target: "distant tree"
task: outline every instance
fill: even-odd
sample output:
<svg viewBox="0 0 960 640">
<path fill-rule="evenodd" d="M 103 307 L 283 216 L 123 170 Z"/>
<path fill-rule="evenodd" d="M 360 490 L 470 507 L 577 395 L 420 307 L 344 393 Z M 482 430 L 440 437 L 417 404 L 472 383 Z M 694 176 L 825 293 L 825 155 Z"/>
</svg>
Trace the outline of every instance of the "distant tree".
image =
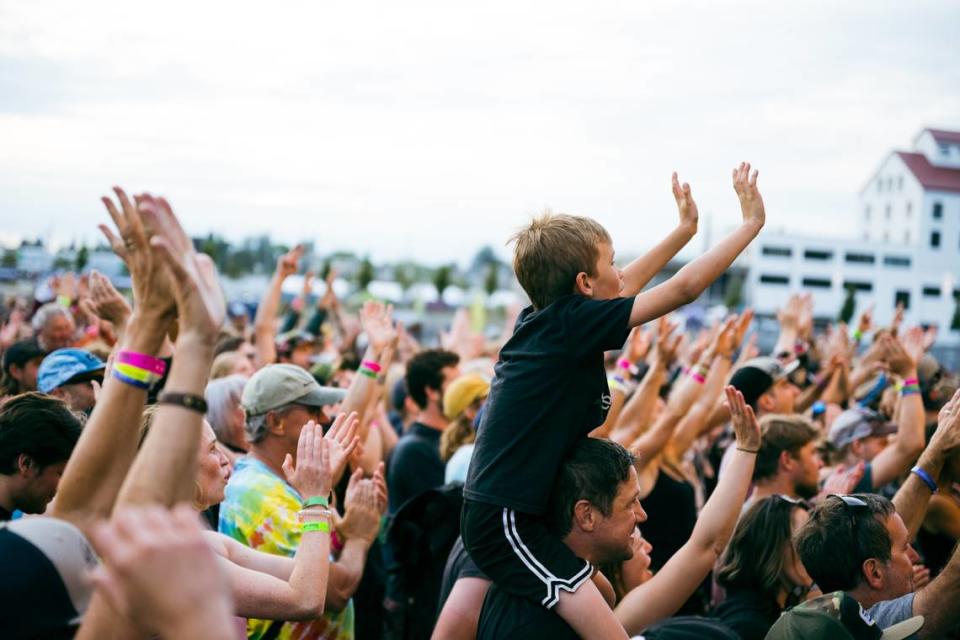
<svg viewBox="0 0 960 640">
<path fill-rule="evenodd" d="M 394 268 L 393 276 L 396 283 L 398 283 L 402 290 L 405 292 L 411 287 L 414 281 L 411 271 L 405 264 L 397 264 Z"/>
<path fill-rule="evenodd" d="M 55 256 L 53 263 L 53 270 L 68 270 L 72 268 L 75 262 L 62 255 Z"/>
<path fill-rule="evenodd" d="M 725 291 L 724 304 L 729 309 L 736 309 L 741 305 L 742 301 L 743 278 L 738 276 L 733 276 L 728 281 Z"/>
<path fill-rule="evenodd" d="M 368 256 L 363 258 L 357 273 L 357 283 L 361 291 L 366 291 L 369 285 L 374 279 L 375 276 L 374 267 Z"/>
<path fill-rule="evenodd" d="M 846 295 L 838 315 L 838 320 L 849 325 L 854 315 L 856 307 L 855 295 L 856 291 L 854 287 L 848 286 L 846 290 Z"/>
<path fill-rule="evenodd" d="M 3 267 L 15 268 L 17 266 L 17 262 L 18 258 L 17 251 L 13 249 L 4 250 L 2 258 L 2 263 L 0 263 Z"/>
<path fill-rule="evenodd" d="M 323 261 L 320 271 L 319 276 L 320 279 L 325 281 L 329 275 L 332 268 L 332 262 L 329 257 Z"/>
<path fill-rule="evenodd" d="M 487 267 L 487 271 L 484 283 L 484 288 L 488 295 L 492 295 L 498 288 L 499 284 L 498 280 L 499 270 L 499 265 L 495 262 L 490 262 Z"/>
<path fill-rule="evenodd" d="M 485 246 L 480 249 L 474 257 L 471 264 L 471 270 L 476 271 L 492 263 L 497 263 L 499 261 L 493 249 L 489 246 Z"/>
<path fill-rule="evenodd" d="M 78 272 L 82 272 L 89 262 L 89 251 L 86 245 L 82 245 L 77 252 L 75 260 L 75 270 Z"/>
<path fill-rule="evenodd" d="M 452 272 L 450 265 L 443 265 L 436 269 L 433 276 L 433 283 L 437 290 L 439 296 L 441 296 L 451 282 Z"/>
</svg>

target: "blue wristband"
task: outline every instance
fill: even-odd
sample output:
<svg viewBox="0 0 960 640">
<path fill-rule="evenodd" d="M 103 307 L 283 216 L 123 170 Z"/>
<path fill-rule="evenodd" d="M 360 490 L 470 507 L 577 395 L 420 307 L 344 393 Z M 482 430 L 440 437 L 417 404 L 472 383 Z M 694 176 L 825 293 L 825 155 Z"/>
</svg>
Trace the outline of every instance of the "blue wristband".
<svg viewBox="0 0 960 640">
<path fill-rule="evenodd" d="M 937 483 L 933 479 L 925 470 L 918 466 L 911 468 L 911 472 L 921 479 L 933 493 L 936 493 L 938 489 Z"/>
</svg>

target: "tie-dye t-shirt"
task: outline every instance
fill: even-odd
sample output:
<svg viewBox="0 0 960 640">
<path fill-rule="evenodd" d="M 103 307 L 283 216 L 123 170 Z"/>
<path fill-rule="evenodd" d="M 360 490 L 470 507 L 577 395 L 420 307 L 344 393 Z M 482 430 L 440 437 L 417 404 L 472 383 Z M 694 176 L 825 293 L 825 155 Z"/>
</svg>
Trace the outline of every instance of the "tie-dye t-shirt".
<svg viewBox="0 0 960 640">
<path fill-rule="evenodd" d="M 300 539 L 300 530 L 297 512 L 301 509 L 302 498 L 295 490 L 263 463 L 247 455 L 238 460 L 226 489 L 226 497 L 220 508 L 219 531 L 251 548 L 270 554 L 294 557 Z M 277 640 L 323 639 L 340 640 L 352 640 L 354 636 L 354 609 L 352 599 L 341 612 L 329 611 L 316 620 L 284 623 Z M 268 631 L 271 621 L 248 619 L 247 638 L 258 640 Z"/>
</svg>

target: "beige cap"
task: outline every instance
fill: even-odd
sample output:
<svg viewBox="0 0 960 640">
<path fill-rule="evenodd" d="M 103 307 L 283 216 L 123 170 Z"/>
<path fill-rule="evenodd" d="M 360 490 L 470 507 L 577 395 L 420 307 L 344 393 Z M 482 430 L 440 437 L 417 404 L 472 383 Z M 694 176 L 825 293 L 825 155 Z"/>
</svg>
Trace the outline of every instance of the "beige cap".
<svg viewBox="0 0 960 640">
<path fill-rule="evenodd" d="M 447 386 L 443 398 L 443 410 L 446 417 L 451 420 L 457 417 L 478 398 L 484 398 L 489 394 L 490 383 L 483 377 L 478 374 L 467 374 L 456 379 Z"/>
<path fill-rule="evenodd" d="M 320 386 L 309 372 L 300 367 L 290 364 L 273 364 L 258 370 L 247 382 L 242 393 L 241 404 L 248 416 L 260 415 L 288 404 L 294 403 L 319 407 L 339 403 L 346 395 L 346 390 Z"/>
</svg>

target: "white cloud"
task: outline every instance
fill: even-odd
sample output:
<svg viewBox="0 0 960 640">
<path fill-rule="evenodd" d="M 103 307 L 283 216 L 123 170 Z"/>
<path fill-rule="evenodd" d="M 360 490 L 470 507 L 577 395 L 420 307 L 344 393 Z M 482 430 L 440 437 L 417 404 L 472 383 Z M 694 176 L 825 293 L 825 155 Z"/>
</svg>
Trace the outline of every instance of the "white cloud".
<svg viewBox="0 0 960 640">
<path fill-rule="evenodd" d="M 316 239 L 321 249 L 352 248 L 379 258 L 466 259 L 483 243 L 500 247 L 515 227 L 544 206 L 591 215 L 608 225 L 622 255 L 651 245 L 675 220 L 667 181 L 674 167 L 692 183 L 703 213 L 712 213 L 718 229 L 737 221 L 736 202 L 729 187 L 729 168 L 743 158 L 759 166 L 771 226 L 811 231 L 851 214 L 856 191 L 890 147 L 904 147 L 923 125 L 960 126 L 960 66 L 954 31 L 960 8 L 944 3 L 805 3 L 799 7 L 756 2 L 618 3 L 354 3 L 288 2 L 275 6 L 212 2 L 167 2 L 147 10 L 112 2 L 58 2 L 0 4 L 0 217 L 5 235 L 95 238 L 95 224 L 103 219 L 97 197 L 115 183 L 168 194 L 192 232 L 218 231 L 234 238 L 267 231 L 284 240 Z"/>
</svg>

